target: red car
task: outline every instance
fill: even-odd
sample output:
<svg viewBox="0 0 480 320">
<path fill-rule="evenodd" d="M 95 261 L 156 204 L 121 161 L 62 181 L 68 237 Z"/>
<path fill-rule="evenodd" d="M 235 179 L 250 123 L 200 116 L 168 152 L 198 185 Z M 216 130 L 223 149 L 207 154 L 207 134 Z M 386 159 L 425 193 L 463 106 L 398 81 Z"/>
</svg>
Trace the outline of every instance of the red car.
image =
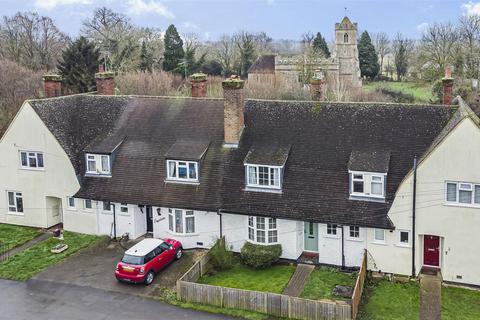
<svg viewBox="0 0 480 320">
<path fill-rule="evenodd" d="M 172 239 L 163 239 L 148 238 L 141 241 L 126 251 L 122 260 L 122 261 L 117 264 L 115 274 L 117 280 L 136 283 L 144 283 L 148 285 L 152 283 L 156 274 L 167 265 L 174 260 L 180 259 L 182 255 L 182 246 L 180 242 Z"/>
</svg>

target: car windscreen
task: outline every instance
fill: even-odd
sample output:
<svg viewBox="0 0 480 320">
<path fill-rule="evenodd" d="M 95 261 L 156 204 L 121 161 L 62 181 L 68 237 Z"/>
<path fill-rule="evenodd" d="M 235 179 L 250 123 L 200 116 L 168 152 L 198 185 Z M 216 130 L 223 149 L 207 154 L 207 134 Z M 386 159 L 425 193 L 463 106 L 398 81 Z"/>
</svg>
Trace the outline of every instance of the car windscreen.
<svg viewBox="0 0 480 320">
<path fill-rule="evenodd" d="M 140 265 L 144 264 L 144 258 L 141 256 L 136 256 L 125 254 L 123 258 L 122 257 L 122 262 L 127 264 L 136 265 Z"/>
</svg>

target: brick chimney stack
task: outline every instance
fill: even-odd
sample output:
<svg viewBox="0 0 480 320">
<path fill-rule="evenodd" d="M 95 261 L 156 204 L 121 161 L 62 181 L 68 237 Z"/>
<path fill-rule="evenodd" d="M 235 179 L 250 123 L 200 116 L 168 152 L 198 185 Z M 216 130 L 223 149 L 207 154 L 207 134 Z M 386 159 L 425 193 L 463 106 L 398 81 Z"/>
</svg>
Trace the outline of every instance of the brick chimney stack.
<svg viewBox="0 0 480 320">
<path fill-rule="evenodd" d="M 221 82 L 224 92 L 224 147 L 235 148 L 238 146 L 244 126 L 244 81 L 237 76 L 233 76 Z"/>
<path fill-rule="evenodd" d="M 97 89 L 97 94 L 102 95 L 115 95 L 115 88 L 114 73 L 109 71 L 105 71 L 103 65 L 99 65 L 99 72 L 95 74 L 96 85 Z"/>
<path fill-rule="evenodd" d="M 324 73 L 320 70 L 315 70 L 315 74 L 314 75 L 310 81 L 310 91 L 312 100 L 317 101 L 324 101 L 325 99 L 326 83 Z"/>
<path fill-rule="evenodd" d="M 60 75 L 56 74 L 47 74 L 43 76 L 44 86 L 44 93 L 46 98 L 48 98 L 57 97 L 62 95 L 61 88 L 61 84 L 62 78 Z"/>
<path fill-rule="evenodd" d="M 442 103 L 445 105 L 450 105 L 452 104 L 453 96 L 453 87 L 454 81 L 452 75 L 452 71 L 451 67 L 446 67 L 445 71 L 445 75 L 443 79 L 442 78 L 443 92 L 443 96 Z"/>
<path fill-rule="evenodd" d="M 195 73 L 190 76 L 191 88 L 191 96 L 197 98 L 205 98 L 207 95 L 207 75 L 203 73 Z"/>
</svg>

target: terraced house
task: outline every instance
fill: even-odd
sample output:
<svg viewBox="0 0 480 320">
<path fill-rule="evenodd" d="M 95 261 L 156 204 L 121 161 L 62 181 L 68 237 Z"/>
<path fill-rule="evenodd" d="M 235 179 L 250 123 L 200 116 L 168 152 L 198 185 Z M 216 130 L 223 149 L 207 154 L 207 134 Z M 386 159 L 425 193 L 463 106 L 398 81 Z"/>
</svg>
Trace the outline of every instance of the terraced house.
<svg viewBox="0 0 480 320">
<path fill-rule="evenodd" d="M 282 258 L 354 268 L 360 264 L 364 249 L 368 252 L 370 269 L 387 273 L 417 275 L 422 267 L 440 268 L 445 281 L 480 285 L 479 256 L 476 243 L 480 242 L 480 142 L 479 119 L 459 97 L 456 105 L 419 105 L 374 103 L 348 103 L 245 100 L 242 80 L 230 79 L 223 82 L 224 99 L 204 98 L 206 81 L 200 77 L 193 81 L 193 98 L 172 97 L 113 96 L 112 77 L 102 75 L 98 94 L 87 94 L 26 101 L 0 142 L 0 189 L 4 195 L 0 197 L 0 222 L 45 227 L 62 222 L 65 229 L 84 233 L 117 236 L 127 233 L 134 238 L 150 233 L 155 237 L 172 237 L 180 240 L 186 248 L 208 248 L 219 236 L 224 235 L 231 250 L 238 252 L 246 241 L 263 245 L 282 244 Z"/>
</svg>

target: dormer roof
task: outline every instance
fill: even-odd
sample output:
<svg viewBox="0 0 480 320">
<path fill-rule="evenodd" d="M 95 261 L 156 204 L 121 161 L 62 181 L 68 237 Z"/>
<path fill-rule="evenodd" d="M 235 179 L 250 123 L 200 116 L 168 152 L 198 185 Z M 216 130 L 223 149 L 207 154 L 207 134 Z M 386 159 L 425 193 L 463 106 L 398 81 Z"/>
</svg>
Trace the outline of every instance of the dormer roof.
<svg viewBox="0 0 480 320">
<path fill-rule="evenodd" d="M 286 163 L 291 146 L 290 144 L 286 144 L 270 142 L 271 143 L 262 143 L 254 144 L 250 149 L 245 158 L 244 162 L 245 164 L 260 165 L 278 166 L 283 167 Z"/>
<path fill-rule="evenodd" d="M 373 172 L 378 173 L 388 173 L 390 160 L 390 151 L 380 150 L 353 150 L 350 155 L 348 166 L 348 170 L 353 171 Z"/>
<path fill-rule="evenodd" d="M 199 161 L 203 157 L 207 150 L 210 143 L 210 141 L 203 139 L 204 140 L 192 139 L 186 140 L 177 140 L 170 148 L 165 155 L 165 158 L 169 159 L 182 160 L 192 160 Z"/>
</svg>

